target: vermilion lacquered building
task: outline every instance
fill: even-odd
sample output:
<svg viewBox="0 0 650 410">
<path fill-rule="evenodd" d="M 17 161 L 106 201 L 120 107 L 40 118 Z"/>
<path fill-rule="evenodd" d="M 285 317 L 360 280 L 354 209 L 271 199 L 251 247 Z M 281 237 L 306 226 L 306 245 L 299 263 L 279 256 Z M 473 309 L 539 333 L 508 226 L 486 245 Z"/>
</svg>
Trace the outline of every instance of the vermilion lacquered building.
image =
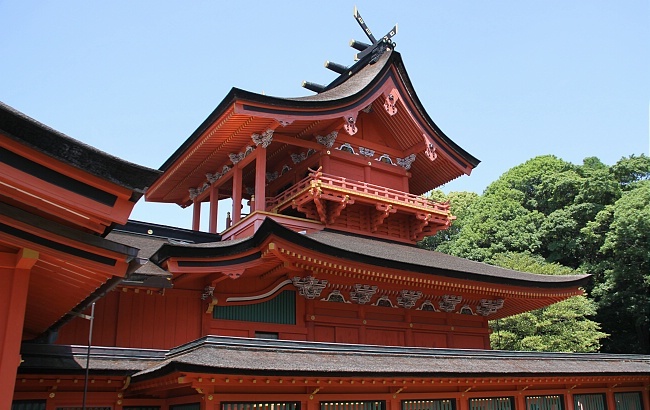
<svg viewBox="0 0 650 410">
<path fill-rule="evenodd" d="M 2 380 L 15 409 L 80 409 L 84 387 L 88 388 L 87 405 L 95 409 L 346 410 L 505 410 L 512 409 L 649 410 L 650 360 L 648 356 L 490 351 L 488 321 L 543 307 L 581 293 L 588 276 L 544 276 L 513 271 L 417 248 L 416 241 L 447 227 L 454 221 L 447 205 L 423 198 L 424 193 L 471 171 L 480 162 L 442 133 L 424 110 L 407 75 L 402 59 L 389 42 L 379 41 L 351 68 L 331 64 L 341 75 L 313 96 L 289 99 L 271 97 L 235 89 L 161 167 L 161 175 L 95 152 L 100 157 L 88 163 L 104 169 L 122 169 L 126 181 L 30 144 L 27 128 L 42 140 L 80 145 L 5 107 L 0 140 L 11 161 L 32 161 L 35 174 L 3 159 L 2 186 L 3 210 L 3 269 L 20 280 L 31 268 L 31 276 L 13 288 L 2 287 L 2 294 L 27 303 L 24 320 L 14 315 L 14 304 L 3 311 Z M 144 190 L 147 201 L 175 203 L 195 210 L 192 231 L 134 221 L 124 224 L 132 204 Z M 96 299 L 92 345 L 88 351 L 89 321 L 71 314 L 85 309 Z M 218 207 L 223 199 L 232 199 L 226 229 L 217 234 Z M 115 201 L 88 200 L 87 192 L 107 191 Z M 202 204 L 208 208 L 208 233 L 199 231 Z M 10 130 L 11 121 L 24 121 L 26 126 Z M 52 181 L 48 169 L 65 177 Z M 22 361 L 16 373 L 20 340 Z M 85 379 L 86 359 L 89 363 L 89 379 Z M 65 191 L 82 192 L 80 199 Z"/>
</svg>

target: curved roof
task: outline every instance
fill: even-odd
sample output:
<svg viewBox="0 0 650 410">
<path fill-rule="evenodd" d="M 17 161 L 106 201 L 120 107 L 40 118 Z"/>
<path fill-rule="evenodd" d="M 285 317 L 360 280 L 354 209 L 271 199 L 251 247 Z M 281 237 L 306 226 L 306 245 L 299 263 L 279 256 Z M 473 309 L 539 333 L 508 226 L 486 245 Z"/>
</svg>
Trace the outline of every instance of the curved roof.
<svg viewBox="0 0 650 410">
<path fill-rule="evenodd" d="M 349 261 L 357 264 L 362 263 L 379 267 L 392 268 L 400 270 L 474 281 L 521 286 L 531 288 L 576 288 L 587 283 L 591 275 L 542 275 L 516 271 L 399 243 L 390 242 L 325 230 L 302 235 L 285 227 L 267 217 L 254 235 L 243 240 L 196 244 L 164 244 L 150 259 L 159 264 L 171 257 L 188 258 L 210 258 L 236 255 L 258 247 L 271 235 L 284 239 L 300 247 Z"/>
<path fill-rule="evenodd" d="M 431 119 L 422 105 L 411 83 L 399 53 L 388 50 L 374 64 L 365 59 L 357 63 L 328 86 L 324 92 L 311 96 L 296 98 L 273 97 L 233 88 L 218 106 L 160 168 L 164 173 L 146 194 L 149 201 L 172 202 L 185 206 L 190 204 L 188 189 L 202 186 L 206 181 L 205 174 L 220 170 L 225 165 L 231 165 L 228 154 L 238 153 L 251 143 L 251 135 L 273 127 L 276 133 L 311 142 L 319 132 L 324 135 L 341 127 L 346 118 L 352 117 L 375 122 L 388 131 L 398 152 L 417 154 L 411 170 L 410 193 L 422 194 L 471 171 L 480 161 L 464 150 L 441 131 Z M 389 115 L 383 108 L 385 97 L 397 90 L 398 107 L 397 114 Z M 268 158 L 278 158 L 287 145 L 274 141 L 268 149 Z M 428 159 L 424 149 L 431 143 L 438 153 L 435 161 Z M 362 110 L 370 108 L 371 113 Z"/>
<path fill-rule="evenodd" d="M 72 138 L 45 125 L 5 104 L 0 101 L 0 133 L 22 144 L 26 145 L 55 159 L 75 167 L 88 173 L 136 192 L 138 199 L 147 187 L 151 185 L 160 174 L 159 171 L 129 162 L 106 153 Z"/>
</svg>

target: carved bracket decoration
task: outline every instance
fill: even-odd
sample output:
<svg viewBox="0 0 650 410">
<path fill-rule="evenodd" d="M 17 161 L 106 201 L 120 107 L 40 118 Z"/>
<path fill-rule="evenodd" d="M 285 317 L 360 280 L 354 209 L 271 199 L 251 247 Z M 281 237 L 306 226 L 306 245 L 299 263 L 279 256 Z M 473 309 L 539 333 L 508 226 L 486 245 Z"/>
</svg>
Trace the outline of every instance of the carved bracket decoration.
<svg viewBox="0 0 650 410">
<path fill-rule="evenodd" d="M 299 294 L 307 299 L 314 299 L 320 296 L 324 288 L 327 286 L 328 282 L 327 280 L 320 280 L 311 276 L 308 276 L 304 278 L 298 277 L 294 277 L 292 281 L 294 286 L 299 289 Z"/>
<path fill-rule="evenodd" d="M 396 104 L 399 99 L 399 95 L 396 89 L 393 89 L 386 97 L 384 104 L 384 108 L 389 115 L 392 116 L 396 114 L 398 110 L 397 109 Z"/>
<path fill-rule="evenodd" d="M 504 299 L 489 300 L 485 299 L 481 299 L 479 306 L 477 306 L 476 311 L 479 315 L 486 316 L 496 313 L 500 309 L 504 306 Z"/>
<path fill-rule="evenodd" d="M 329 216 L 328 221 L 329 224 L 333 224 L 347 206 L 347 205 L 351 205 L 355 203 L 354 199 L 350 199 L 349 195 L 345 195 L 340 201 L 333 203 L 333 207 L 331 207 Z"/>
<path fill-rule="evenodd" d="M 334 131 L 325 136 L 322 136 L 318 135 L 315 137 L 317 142 L 327 148 L 331 148 L 333 145 L 338 135 L 338 131 Z"/>
<path fill-rule="evenodd" d="M 410 309 L 415 306 L 416 302 L 422 297 L 422 292 L 420 291 L 406 290 L 402 290 L 397 300 L 398 305 L 403 307 L 407 309 Z"/>
<path fill-rule="evenodd" d="M 431 311 L 436 312 L 437 310 L 431 301 L 432 300 L 425 300 L 417 310 L 427 311 Z"/>
<path fill-rule="evenodd" d="M 388 296 L 384 295 L 378 299 L 374 305 L 375 306 L 390 307 L 394 307 L 392 302 Z"/>
<path fill-rule="evenodd" d="M 280 175 L 281 174 L 277 171 L 273 172 L 266 172 L 266 178 L 267 182 L 271 182 L 277 179 Z"/>
<path fill-rule="evenodd" d="M 461 307 L 460 311 L 456 313 L 462 314 L 469 315 L 474 315 L 474 313 L 469 305 L 463 305 L 465 306 Z"/>
<path fill-rule="evenodd" d="M 232 169 L 228 165 L 224 165 L 221 172 L 215 172 L 215 174 L 206 173 L 206 177 L 211 184 L 215 182 L 225 175 L 225 174 L 231 170 Z"/>
<path fill-rule="evenodd" d="M 196 188 L 189 188 L 189 196 L 191 200 L 192 200 L 196 199 L 199 195 L 206 191 L 210 186 L 210 184 L 206 182 L 200 187 Z"/>
<path fill-rule="evenodd" d="M 340 292 L 341 291 L 337 289 L 332 291 L 325 299 L 321 299 L 321 300 L 329 302 L 347 303 L 351 303 L 347 301 L 346 301 L 344 297 Z"/>
<path fill-rule="evenodd" d="M 420 235 L 429 224 L 429 223 L 432 218 L 432 214 L 426 214 L 422 212 L 418 212 L 416 215 L 416 221 L 413 225 L 412 229 L 411 238 L 417 240 Z"/>
<path fill-rule="evenodd" d="M 206 286 L 201 296 L 201 300 L 205 300 L 209 297 L 212 297 L 215 289 L 215 287 L 211 286 Z"/>
<path fill-rule="evenodd" d="M 273 129 L 268 129 L 265 131 L 260 135 L 255 133 L 251 135 L 251 137 L 256 146 L 262 145 L 262 148 L 267 148 L 271 143 L 273 139 L 273 135 L 274 131 Z"/>
<path fill-rule="evenodd" d="M 410 154 L 410 155 L 404 158 L 397 158 L 397 164 L 407 170 L 410 170 L 412 164 L 415 160 L 416 159 L 416 155 L 414 154 Z"/>
<path fill-rule="evenodd" d="M 345 118 L 344 117 L 345 122 L 343 127 L 346 132 L 350 135 L 355 135 L 358 130 L 358 129 L 356 125 L 356 116 L 349 116 Z"/>
<path fill-rule="evenodd" d="M 229 158 L 233 164 L 236 164 L 252 153 L 254 150 L 254 148 L 248 145 L 244 151 L 237 154 L 231 153 L 229 154 Z"/>
<path fill-rule="evenodd" d="M 453 312 L 458 304 L 462 301 L 462 296 L 448 295 L 444 295 L 439 303 L 439 306 L 442 311 L 447 312 Z"/>
<path fill-rule="evenodd" d="M 361 305 L 368 303 L 371 299 L 373 295 L 377 292 L 378 287 L 375 285 L 368 285 L 354 284 L 354 290 L 350 292 L 350 299 L 355 302 Z"/>
<path fill-rule="evenodd" d="M 392 165 L 395 165 L 393 161 L 388 154 L 383 154 L 377 158 L 376 161 L 380 161 L 381 162 Z"/>
<path fill-rule="evenodd" d="M 373 157 L 375 153 L 375 151 L 371 149 L 359 146 L 359 154 L 360 154 L 365 157 Z"/>
<path fill-rule="evenodd" d="M 299 154 L 291 153 L 290 156 L 294 164 L 297 164 L 305 160 L 314 153 L 317 152 L 313 149 L 311 148 L 304 152 L 303 152 Z"/>
<path fill-rule="evenodd" d="M 379 211 L 375 215 L 371 222 L 371 228 L 372 232 L 376 232 L 379 226 L 383 224 L 384 220 L 391 214 L 398 212 L 392 205 L 388 204 L 376 204 L 376 210 Z"/>
<path fill-rule="evenodd" d="M 433 162 L 437 159 L 437 155 L 436 148 L 434 145 L 432 140 L 425 134 L 423 134 L 423 137 L 425 145 L 425 154 L 429 159 L 429 160 Z"/>
<path fill-rule="evenodd" d="M 285 127 L 293 123 L 293 120 L 281 119 L 276 119 L 276 120 L 280 126 Z"/>
</svg>

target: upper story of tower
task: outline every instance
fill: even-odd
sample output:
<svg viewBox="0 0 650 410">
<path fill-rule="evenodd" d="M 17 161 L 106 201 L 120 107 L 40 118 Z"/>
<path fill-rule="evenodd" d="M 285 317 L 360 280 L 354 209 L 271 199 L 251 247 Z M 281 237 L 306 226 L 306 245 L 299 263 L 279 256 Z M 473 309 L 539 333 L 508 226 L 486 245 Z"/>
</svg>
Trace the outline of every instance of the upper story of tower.
<svg viewBox="0 0 650 410">
<path fill-rule="evenodd" d="M 216 232 L 218 200 L 230 198 L 234 203 L 224 234 L 224 239 L 250 236 L 267 216 L 297 231 L 311 231 L 327 228 L 410 243 L 448 227 L 453 219 L 447 204 L 437 203 L 421 195 L 462 175 L 469 175 L 479 161 L 446 136 L 430 118 L 417 96 L 399 53 L 393 50 L 389 42 L 375 48 L 350 68 L 334 65 L 341 74 L 329 85 L 316 88 L 318 94 L 297 98 L 276 98 L 234 88 L 198 128 L 161 167 L 163 174 L 146 192 L 147 201 L 175 203 L 183 207 L 195 206 L 194 230 L 199 228 L 200 203 L 210 203 L 210 232 Z M 242 205 L 249 205 L 250 212 L 242 215 Z"/>
</svg>

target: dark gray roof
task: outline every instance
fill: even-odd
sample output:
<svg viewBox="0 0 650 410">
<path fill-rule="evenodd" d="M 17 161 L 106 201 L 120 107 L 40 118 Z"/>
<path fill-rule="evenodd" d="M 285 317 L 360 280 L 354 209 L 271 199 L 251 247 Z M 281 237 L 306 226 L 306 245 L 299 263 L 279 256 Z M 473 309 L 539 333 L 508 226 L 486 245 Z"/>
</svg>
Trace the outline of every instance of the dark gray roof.
<svg viewBox="0 0 650 410">
<path fill-rule="evenodd" d="M 99 150 L 74 139 L 43 124 L 1 102 L 0 103 L 0 132 L 6 135 L 19 143 L 30 147 L 51 157 L 108 181 L 129 189 L 140 194 L 135 196 L 136 201 L 148 186 L 152 184 L 160 174 L 159 171 L 128 162 Z"/>
<path fill-rule="evenodd" d="M 209 336 L 170 351 L 166 359 L 155 365 L 134 375 L 134 379 L 176 370 L 228 373 L 340 376 L 345 375 L 364 376 L 406 376 L 447 377 L 503 375 L 580 375 L 646 374 L 650 373 L 650 356 L 594 354 L 522 352 L 452 349 L 397 347 L 292 341 L 267 340 Z"/>
<path fill-rule="evenodd" d="M 385 51 L 376 63 L 363 65 L 357 72 L 351 71 L 354 74 L 345 79 L 348 75 L 347 72 L 341 75 L 343 81 L 339 85 L 335 87 L 314 95 L 297 98 L 291 98 L 288 100 L 303 101 L 329 101 L 342 99 L 356 94 L 362 91 L 379 75 L 390 60 L 391 51 Z"/>
<path fill-rule="evenodd" d="M 293 231 L 267 217 L 253 236 L 232 241 L 186 245 L 165 244 L 153 255 L 152 260 L 159 264 L 169 257 L 204 258 L 230 256 L 245 252 L 258 246 L 270 235 L 275 235 L 291 242 L 300 247 L 354 262 L 420 273 L 491 283 L 508 284 L 536 288 L 566 288 L 582 286 L 588 282 L 590 275 L 541 275 L 510 270 L 441 253 L 418 248 L 412 245 L 375 239 L 357 235 L 325 230 L 304 235 Z"/>
<path fill-rule="evenodd" d="M 330 247 L 339 249 L 347 254 L 351 254 L 350 258 L 358 260 L 362 258 L 374 261 L 374 265 L 385 266 L 393 264 L 409 265 L 423 269 L 439 270 L 467 274 L 466 279 L 475 280 L 482 280 L 487 277 L 543 284 L 574 282 L 589 278 L 590 275 L 542 275 L 516 271 L 441 253 L 398 243 L 392 243 L 354 235 L 324 230 L 305 235 L 317 242 Z"/>
<path fill-rule="evenodd" d="M 398 80 L 404 84 L 410 97 L 427 124 L 451 147 L 455 154 L 463 158 L 474 167 L 478 165 L 480 161 L 463 149 L 446 135 L 434 122 L 427 113 L 419 99 L 410 81 L 400 54 L 395 51 L 385 51 L 376 63 L 369 64 L 370 58 L 366 57 L 351 67 L 352 75 L 342 74 L 331 83 L 324 92 L 306 97 L 288 98 L 275 97 L 255 93 L 235 88 L 231 89 L 229 93 L 213 111 L 179 148 L 161 165 L 160 170 L 166 170 L 187 151 L 192 144 L 236 101 L 243 100 L 271 105 L 279 109 L 323 109 L 348 104 L 352 104 L 357 101 L 363 92 L 370 92 L 379 82 L 392 65 L 396 67 Z"/>
<path fill-rule="evenodd" d="M 86 360 L 88 351 L 87 346 L 63 345 L 53 345 L 33 343 L 24 343 L 21 348 L 21 357 L 23 361 L 18 370 L 19 374 L 40 373 L 78 373 L 85 372 Z M 163 360 L 167 351 L 163 350 L 115 348 L 107 347 L 91 347 L 89 368 L 95 373 L 120 374 L 129 374 L 149 368 Z"/>
<path fill-rule="evenodd" d="M 496 375 L 506 376 L 615 375 L 646 375 L 650 373 L 650 355 L 631 355 L 525 352 L 378 346 L 368 345 L 256 339 L 214 336 L 208 336 L 169 351 L 162 350 L 101 347 L 91 347 L 90 369 L 94 372 L 133 374 L 133 382 L 167 374 L 176 371 L 185 371 L 228 374 L 289 375 L 312 376 L 425 377 L 488 377 Z M 85 346 L 48 345 L 24 343 L 21 349 L 21 355 L 24 361 L 19 368 L 19 373 L 74 373 L 84 369 L 87 351 Z"/>
</svg>

